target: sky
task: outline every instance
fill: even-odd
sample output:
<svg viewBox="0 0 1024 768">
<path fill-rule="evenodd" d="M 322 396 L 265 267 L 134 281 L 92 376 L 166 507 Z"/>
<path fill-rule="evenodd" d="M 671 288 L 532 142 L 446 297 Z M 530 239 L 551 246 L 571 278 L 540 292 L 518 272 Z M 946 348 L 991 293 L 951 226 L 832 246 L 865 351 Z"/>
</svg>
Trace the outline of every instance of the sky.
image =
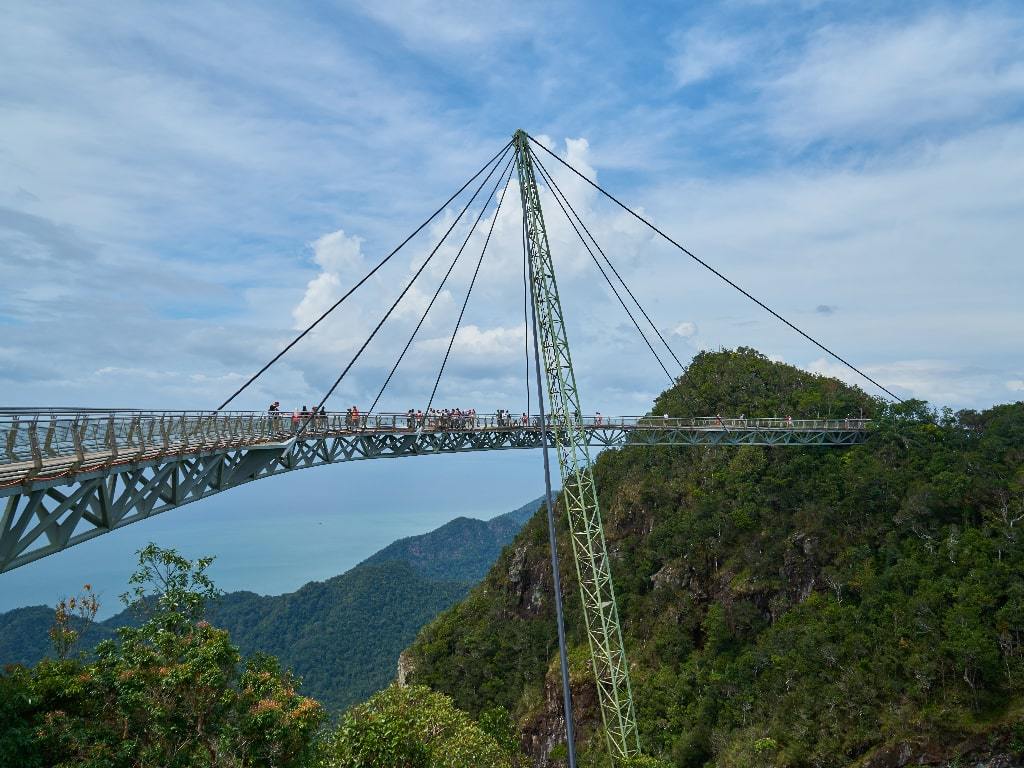
<svg viewBox="0 0 1024 768">
<path fill-rule="evenodd" d="M 411 2 L 102 4 L 0 3 L 0 405 L 212 409 L 407 236 L 521 127 L 750 292 L 900 395 L 955 408 L 982 408 L 1024 397 L 1021 288 L 1024 278 L 1024 11 L 1019 3 L 821 2 L 620 3 L 433 3 Z M 0 577 L 0 607 L 54 601 L 88 575 L 116 595 L 139 546 L 154 537 L 218 559 L 214 574 L 225 587 L 277 593 L 340 572 L 395 537 L 428 530 L 457 514 L 487 517 L 516 507 L 540 493 L 540 455 L 512 453 L 318 469 L 269 480 L 125 529 Z M 684 365 L 699 350 L 745 345 L 809 370 L 855 381 L 855 376 L 549 161 L 547 166 Z M 611 414 L 642 414 L 668 382 L 547 192 L 542 197 L 584 409 Z M 519 195 L 512 181 L 437 394 L 438 405 L 521 411 L 525 404 Z M 327 404 L 339 408 L 371 402 L 465 236 L 469 244 L 380 403 L 386 411 L 425 406 L 493 215 L 491 206 L 475 232 L 462 220 Z M 445 212 L 232 406 L 261 409 L 276 398 L 288 409 L 319 400 L 455 218 L 456 209 Z"/>
</svg>

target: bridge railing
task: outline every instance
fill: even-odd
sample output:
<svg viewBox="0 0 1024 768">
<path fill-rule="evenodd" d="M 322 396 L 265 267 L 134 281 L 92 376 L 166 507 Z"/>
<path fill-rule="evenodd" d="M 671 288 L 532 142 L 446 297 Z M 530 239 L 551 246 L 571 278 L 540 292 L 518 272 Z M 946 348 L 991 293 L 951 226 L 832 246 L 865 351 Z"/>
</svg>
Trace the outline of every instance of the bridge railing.
<svg viewBox="0 0 1024 768">
<path fill-rule="evenodd" d="M 0 464 L 31 462 L 39 465 L 48 458 L 74 457 L 81 463 L 92 453 L 123 460 L 156 454 L 287 440 L 300 433 L 314 437 L 332 433 L 363 432 L 463 431 L 541 428 L 540 417 L 508 414 L 439 414 L 424 417 L 400 413 L 349 414 L 334 411 L 315 415 L 298 412 L 269 413 L 264 411 L 161 411 L 0 409 Z M 590 430 L 716 430 L 863 431 L 870 422 L 861 418 L 829 419 L 757 418 L 637 416 L 615 417 L 588 415 L 574 419 L 577 426 Z"/>
</svg>

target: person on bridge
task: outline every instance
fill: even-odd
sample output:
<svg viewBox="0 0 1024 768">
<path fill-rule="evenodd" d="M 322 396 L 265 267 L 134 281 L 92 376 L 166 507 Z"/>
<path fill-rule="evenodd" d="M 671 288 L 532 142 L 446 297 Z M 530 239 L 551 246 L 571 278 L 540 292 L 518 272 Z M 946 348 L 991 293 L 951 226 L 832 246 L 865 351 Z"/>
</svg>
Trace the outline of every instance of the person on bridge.
<svg viewBox="0 0 1024 768">
<path fill-rule="evenodd" d="M 601 412 L 596 412 L 595 417 L 595 425 L 597 426 L 601 426 L 602 422 L 602 416 Z"/>
</svg>

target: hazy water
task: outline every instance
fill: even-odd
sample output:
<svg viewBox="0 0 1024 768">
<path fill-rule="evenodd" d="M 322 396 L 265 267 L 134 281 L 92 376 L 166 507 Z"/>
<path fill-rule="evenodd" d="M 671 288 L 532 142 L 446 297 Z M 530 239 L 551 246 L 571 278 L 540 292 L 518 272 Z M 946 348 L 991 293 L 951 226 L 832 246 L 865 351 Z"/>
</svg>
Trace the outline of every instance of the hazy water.
<svg viewBox="0 0 1024 768">
<path fill-rule="evenodd" d="M 321 580 L 337 575 L 397 538 L 426 532 L 460 515 L 487 518 L 517 508 L 540 494 L 543 484 L 539 451 L 504 451 L 354 462 L 291 473 L 253 483 L 131 525 L 0 576 L 0 612 L 25 605 L 52 604 L 89 582 L 101 595 L 103 618 L 121 610 L 119 599 L 136 564 L 135 552 L 151 540 L 192 557 L 214 555 L 218 558 L 210 570 L 218 586 L 228 591 L 244 589 L 267 595 L 288 592 L 311 580 Z"/>
</svg>

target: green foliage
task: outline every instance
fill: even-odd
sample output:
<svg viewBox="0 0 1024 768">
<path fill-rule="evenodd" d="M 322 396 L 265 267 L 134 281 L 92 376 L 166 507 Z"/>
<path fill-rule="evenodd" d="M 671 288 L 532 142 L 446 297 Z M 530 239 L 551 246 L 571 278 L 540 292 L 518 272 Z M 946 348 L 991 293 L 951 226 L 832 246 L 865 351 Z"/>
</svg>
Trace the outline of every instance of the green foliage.
<svg viewBox="0 0 1024 768">
<path fill-rule="evenodd" d="M 404 687 L 391 686 L 347 712 L 337 730 L 328 740 L 320 765 L 324 768 L 513 768 L 517 747 L 500 741 L 488 729 L 497 726 L 505 728 L 500 715 L 487 717 L 487 728 L 476 724 L 447 697 L 422 686 Z"/>
<path fill-rule="evenodd" d="M 336 713 L 366 698 L 392 681 L 399 653 L 411 643 L 422 626 L 466 595 L 473 583 L 479 580 L 539 505 L 537 500 L 522 508 L 486 521 L 460 517 L 433 531 L 394 542 L 344 574 L 322 582 L 311 582 L 290 595 L 262 596 L 248 592 L 228 593 L 206 603 L 205 614 L 209 622 L 230 632 L 231 638 L 245 656 L 259 651 L 273 655 L 303 678 L 303 689 Z M 47 654 L 46 630 L 53 622 L 53 610 L 40 606 L 0 614 L 0 662 L 35 664 Z M 92 644 L 116 636 L 116 627 L 139 624 L 140 617 L 130 610 L 99 623 L 88 622 L 71 611 L 64 627 Z M 152 584 L 160 583 L 162 563 L 156 559 L 142 578 Z M 131 593 L 131 599 L 145 598 L 143 606 L 155 603 L 151 587 L 148 594 Z"/>
<path fill-rule="evenodd" d="M 139 554 L 139 567 L 129 579 L 131 590 L 121 596 L 122 602 L 143 614 L 165 624 L 165 628 L 172 631 L 199 619 L 204 613 L 207 603 L 221 594 L 205 572 L 213 561 L 213 557 L 205 557 L 193 562 L 182 556 L 172 549 L 165 549 L 151 542 Z"/>
<path fill-rule="evenodd" d="M 864 415 L 870 418 L 875 412 L 879 404 L 857 388 L 848 386 L 835 379 L 810 374 L 792 366 L 774 363 L 753 349 L 741 347 L 734 351 L 698 353 L 678 383 L 658 397 L 651 412 L 658 415 L 666 413 L 674 417 L 708 416 L 714 414 L 755 417 L 790 416 L 797 418 L 841 418 Z"/>
<path fill-rule="evenodd" d="M 671 768 L 670 764 L 660 759 L 644 755 L 640 755 L 623 760 L 620 764 L 620 768 Z"/>
<path fill-rule="evenodd" d="M 519 740 L 517 730 L 508 710 L 500 706 L 496 706 L 483 711 L 478 720 L 479 727 L 494 739 L 497 744 L 508 752 L 513 753 L 519 750 Z"/>
<path fill-rule="evenodd" d="M 436 615 L 462 598 L 470 588 L 469 582 L 427 580 L 406 562 L 388 561 L 361 565 L 329 581 L 309 583 L 290 595 L 266 598 L 247 593 L 228 594 L 208 607 L 209 621 L 230 631 L 232 638 L 245 653 L 261 650 L 276 656 L 303 678 L 303 688 L 333 711 L 339 711 L 370 696 L 394 679 L 398 655 L 414 639 L 419 629 Z"/>
<path fill-rule="evenodd" d="M 918 401 L 888 407 L 839 382 L 811 375 L 744 349 L 698 355 L 677 385 L 658 398 L 653 413 L 807 417 L 870 414 L 877 424 L 869 443 L 847 449 L 634 447 L 601 453 L 595 471 L 630 660 L 642 742 L 647 750 L 678 766 L 845 765 L 890 742 L 949 743 L 1015 716 L 1024 699 L 1024 404 L 1000 406 L 984 412 L 935 413 Z M 468 598 L 425 628 L 410 651 L 415 680 L 444 691 L 471 714 L 501 703 L 521 725 L 536 728 L 544 719 L 543 681 L 556 653 L 544 526 L 535 519 Z M 575 575 L 569 566 L 563 572 L 570 644 L 585 647 Z M 598 723 L 592 697 L 577 696 L 585 741 Z M 559 520 L 562 563 L 571 563 L 564 526 Z"/>
<path fill-rule="evenodd" d="M 98 599 L 92 591 L 91 585 L 85 584 L 80 595 L 60 600 L 56 607 L 53 624 L 47 633 L 58 659 L 66 659 L 81 637 L 84 630 L 93 623 L 99 607 Z"/>
<path fill-rule="evenodd" d="M 0 733 L 0 758 L 16 757 L 15 765 L 163 768 L 222 765 L 240 766 L 300 766 L 309 757 L 322 716 L 320 705 L 296 693 L 296 681 L 270 657 L 254 656 L 243 665 L 227 634 L 201 619 L 205 601 L 217 592 L 204 573 L 211 560 L 190 561 L 174 552 L 151 545 L 140 552 L 140 566 L 132 580 L 137 608 L 149 617 L 141 626 L 118 629 L 118 639 L 100 642 L 91 661 L 64 659 L 42 661 L 33 669 L 10 667 L 0 678 L 0 699 L 5 710 Z"/>
</svg>

